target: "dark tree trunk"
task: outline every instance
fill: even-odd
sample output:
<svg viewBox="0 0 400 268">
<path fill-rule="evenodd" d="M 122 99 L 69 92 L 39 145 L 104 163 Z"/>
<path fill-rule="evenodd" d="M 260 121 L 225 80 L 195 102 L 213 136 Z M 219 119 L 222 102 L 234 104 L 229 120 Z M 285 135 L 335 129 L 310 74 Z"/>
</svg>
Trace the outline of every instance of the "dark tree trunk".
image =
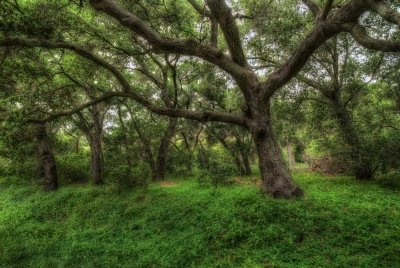
<svg viewBox="0 0 400 268">
<path fill-rule="evenodd" d="M 80 150 L 80 140 L 81 136 L 78 134 L 76 138 L 75 149 L 76 153 L 78 154 Z"/>
<path fill-rule="evenodd" d="M 43 176 L 43 185 L 45 191 L 53 191 L 57 189 L 58 185 L 58 180 L 56 166 L 55 158 L 53 152 L 50 140 L 47 133 L 46 124 L 38 124 L 37 129 L 37 135 L 36 135 L 38 143 L 39 155 L 41 166 L 40 170 Z"/>
<path fill-rule="evenodd" d="M 241 156 L 243 164 L 244 170 L 244 174 L 247 175 L 251 175 L 252 173 L 250 162 L 247 152 L 246 152 L 242 150 L 241 151 Z"/>
<path fill-rule="evenodd" d="M 155 171 L 154 178 L 156 180 L 161 180 L 165 178 L 166 164 L 167 159 L 168 155 L 169 145 L 172 138 L 174 136 L 177 124 L 177 118 L 170 117 L 168 122 L 168 126 L 165 132 L 163 137 L 159 148 L 158 153 Z"/>
<path fill-rule="evenodd" d="M 104 181 L 104 165 L 102 147 L 102 124 L 100 116 L 100 112 L 98 108 L 94 106 L 91 112 L 92 112 L 93 126 L 91 130 L 90 136 L 91 158 L 91 168 L 93 183 L 96 184 L 102 184 Z"/>
<path fill-rule="evenodd" d="M 243 175 L 251 175 L 252 173 L 249 159 L 248 154 L 249 153 L 248 150 L 246 150 L 241 139 L 240 135 L 237 133 L 235 133 L 234 136 L 235 136 L 237 149 L 239 153 L 239 157 L 238 155 L 239 160 L 241 163 L 241 167 L 243 171 Z"/>
<path fill-rule="evenodd" d="M 340 132 L 344 140 L 351 150 L 350 154 L 356 179 L 361 180 L 369 180 L 373 179 L 374 173 L 373 164 L 369 158 L 365 156 L 362 150 L 361 142 L 359 137 L 355 129 L 352 121 L 351 116 L 346 108 L 338 99 L 333 99 L 334 106 L 335 110 L 335 114 L 338 122 Z"/>
<path fill-rule="evenodd" d="M 95 134 L 94 136 L 92 132 L 92 141 L 90 145 L 91 149 L 91 167 L 92 177 L 94 184 L 102 184 L 103 182 L 103 166 L 102 151 L 101 140 Z"/>
<path fill-rule="evenodd" d="M 294 183 L 288 168 L 283 160 L 281 150 L 275 138 L 272 127 L 269 109 L 269 105 L 261 114 L 258 114 L 257 118 L 249 125 L 257 151 L 259 160 L 259 165 L 262 181 L 263 190 L 274 197 L 279 198 L 290 198 L 303 196 L 303 190 Z"/>
</svg>

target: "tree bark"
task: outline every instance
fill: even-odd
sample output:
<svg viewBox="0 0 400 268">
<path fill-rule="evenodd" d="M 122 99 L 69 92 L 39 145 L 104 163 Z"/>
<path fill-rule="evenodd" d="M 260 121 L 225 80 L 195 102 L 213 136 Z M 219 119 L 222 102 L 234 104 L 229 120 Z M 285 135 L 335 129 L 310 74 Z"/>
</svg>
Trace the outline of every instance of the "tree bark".
<svg viewBox="0 0 400 268">
<path fill-rule="evenodd" d="M 303 190 L 295 184 L 289 171 L 283 160 L 281 150 L 276 140 L 273 132 L 269 110 L 269 105 L 265 112 L 258 116 L 256 120 L 249 126 L 256 146 L 259 160 L 259 165 L 261 176 L 263 189 L 266 193 L 271 195 L 276 198 L 290 198 L 303 196 Z"/>
<path fill-rule="evenodd" d="M 245 153 L 242 149 L 241 152 L 241 156 L 243 164 L 244 170 L 244 174 L 247 175 L 251 175 L 252 173 L 249 157 L 248 156 L 246 151 Z"/>
<path fill-rule="evenodd" d="M 154 177 L 155 180 L 161 180 L 165 178 L 166 164 L 167 159 L 168 155 L 169 145 L 172 138 L 174 136 L 177 124 L 177 118 L 174 118 L 170 117 L 168 122 L 168 126 L 166 131 L 165 132 L 160 145 L 158 152 Z"/>
<path fill-rule="evenodd" d="M 41 166 L 41 172 L 43 176 L 43 186 L 45 191 L 55 191 L 58 187 L 58 179 L 55 159 L 51 144 L 49 137 L 47 133 L 46 124 L 42 123 L 37 125 L 37 135 L 36 135 L 38 143 L 39 154 Z"/>
<path fill-rule="evenodd" d="M 102 124 L 100 116 L 100 112 L 96 104 L 91 110 L 93 122 L 93 126 L 90 135 L 91 159 L 91 168 L 93 183 L 97 185 L 104 183 L 104 165 L 102 147 Z"/>
</svg>

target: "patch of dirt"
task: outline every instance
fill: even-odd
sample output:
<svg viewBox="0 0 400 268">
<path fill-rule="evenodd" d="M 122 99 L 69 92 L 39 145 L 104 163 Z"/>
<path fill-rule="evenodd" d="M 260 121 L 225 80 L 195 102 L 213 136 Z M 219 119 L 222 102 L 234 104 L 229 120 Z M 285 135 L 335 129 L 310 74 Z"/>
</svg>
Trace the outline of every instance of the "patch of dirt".
<svg viewBox="0 0 400 268">
<path fill-rule="evenodd" d="M 233 182 L 234 184 L 247 185 L 255 185 L 259 187 L 261 187 L 261 182 L 260 178 L 256 177 L 246 178 L 239 177 L 235 177 L 233 178 Z"/>
<path fill-rule="evenodd" d="M 163 182 L 159 182 L 158 185 L 160 185 L 162 187 L 173 187 L 177 185 L 177 183 L 170 181 L 161 181 Z"/>
</svg>

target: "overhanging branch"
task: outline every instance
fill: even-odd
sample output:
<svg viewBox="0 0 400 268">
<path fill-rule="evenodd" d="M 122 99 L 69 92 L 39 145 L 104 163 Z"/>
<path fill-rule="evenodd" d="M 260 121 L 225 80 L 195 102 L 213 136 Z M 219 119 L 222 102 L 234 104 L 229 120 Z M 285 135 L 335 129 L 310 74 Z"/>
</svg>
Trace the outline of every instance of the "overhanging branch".
<svg viewBox="0 0 400 268">
<path fill-rule="evenodd" d="M 215 121 L 235 124 L 240 125 L 246 125 L 245 119 L 240 115 L 235 114 L 211 111 L 195 111 L 162 107 L 157 106 L 136 92 L 120 71 L 114 66 L 85 49 L 75 45 L 60 41 L 54 42 L 47 40 L 40 40 L 17 38 L 5 38 L 0 40 L 0 47 L 21 47 L 32 48 L 39 47 L 53 49 L 61 48 L 70 50 L 111 72 L 121 85 L 124 91 L 118 92 L 111 92 L 99 98 L 101 100 L 95 99 L 88 103 L 83 105 L 85 108 L 79 107 L 74 113 L 78 112 L 83 109 L 99 102 L 104 101 L 112 97 L 127 97 L 146 107 L 149 110 L 157 114 L 172 117 L 180 117 L 200 121 Z M 56 117 L 69 115 L 71 111 L 66 112 L 60 112 Z M 41 120 L 36 120 L 37 122 L 41 122 Z"/>
<path fill-rule="evenodd" d="M 385 40 L 381 39 L 376 39 L 369 36 L 367 31 L 364 27 L 359 24 L 349 24 L 344 26 L 344 29 L 349 32 L 354 39 L 362 46 L 366 48 L 380 51 L 385 52 L 400 52 L 400 41 Z"/>
</svg>

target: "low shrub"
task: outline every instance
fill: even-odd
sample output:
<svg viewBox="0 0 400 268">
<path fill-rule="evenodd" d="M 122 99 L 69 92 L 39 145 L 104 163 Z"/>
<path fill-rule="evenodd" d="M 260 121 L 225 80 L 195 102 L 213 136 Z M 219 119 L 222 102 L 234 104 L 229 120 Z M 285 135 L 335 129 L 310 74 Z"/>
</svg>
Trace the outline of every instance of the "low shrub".
<svg viewBox="0 0 400 268">
<path fill-rule="evenodd" d="M 90 177 L 90 168 L 89 157 L 81 154 L 74 153 L 71 153 L 60 156 L 58 156 L 56 160 L 57 162 L 57 170 L 60 181 L 71 182 L 87 182 Z"/>
<path fill-rule="evenodd" d="M 379 184 L 387 188 L 388 188 L 396 190 L 400 190 L 400 171 L 393 171 L 391 172 L 377 176 L 377 180 Z"/>
<path fill-rule="evenodd" d="M 129 169 L 128 165 L 121 165 L 117 166 L 110 170 L 107 176 L 108 180 L 115 184 L 118 190 L 119 191 L 136 187 L 141 186 L 147 186 L 151 173 L 150 169 L 147 165 L 143 164 L 144 165 L 139 165 L 132 167 Z"/>
<path fill-rule="evenodd" d="M 3 157 L 0 156 L 0 175 L 8 175 L 12 174 L 12 164 L 10 159 Z"/>
<path fill-rule="evenodd" d="M 198 181 L 201 186 L 214 186 L 229 184 L 231 177 L 238 173 L 238 171 L 231 156 L 227 154 L 224 150 L 220 149 L 212 149 L 208 150 L 203 150 L 199 152 L 197 157 L 199 170 Z"/>
</svg>

